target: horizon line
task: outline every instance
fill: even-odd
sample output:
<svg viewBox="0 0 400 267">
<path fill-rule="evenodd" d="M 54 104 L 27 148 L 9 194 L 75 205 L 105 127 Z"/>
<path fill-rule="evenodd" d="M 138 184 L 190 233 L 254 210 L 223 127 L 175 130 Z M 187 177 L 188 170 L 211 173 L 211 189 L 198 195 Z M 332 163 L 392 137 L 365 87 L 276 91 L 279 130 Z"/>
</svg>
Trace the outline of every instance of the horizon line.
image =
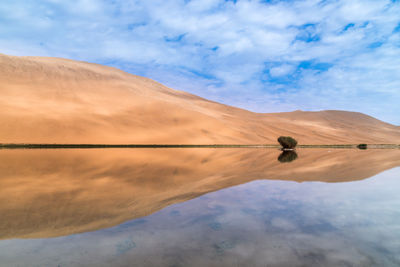
<svg viewBox="0 0 400 267">
<path fill-rule="evenodd" d="M 106 148 L 281 148 L 280 144 L 72 144 L 44 143 L 0 143 L 0 149 L 70 149 L 77 149 L 81 148 L 85 149 Z M 358 144 L 304 144 L 302 145 L 297 145 L 296 148 L 357 148 Z M 400 144 L 365 144 L 370 148 L 400 148 Z"/>
</svg>

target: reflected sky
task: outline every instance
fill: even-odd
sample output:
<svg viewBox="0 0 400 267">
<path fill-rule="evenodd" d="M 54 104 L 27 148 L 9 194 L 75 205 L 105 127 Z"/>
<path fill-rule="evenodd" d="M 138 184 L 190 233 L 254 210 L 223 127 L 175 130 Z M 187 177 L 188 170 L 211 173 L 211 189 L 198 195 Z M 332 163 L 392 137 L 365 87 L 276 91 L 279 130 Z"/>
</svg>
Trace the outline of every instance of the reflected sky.
<svg viewBox="0 0 400 267">
<path fill-rule="evenodd" d="M 400 266 L 400 176 L 399 151 L 389 151 L 385 154 L 375 151 L 337 150 L 314 150 L 298 151 L 298 158 L 290 163 L 280 163 L 277 159 L 281 151 L 247 150 L 206 150 L 187 150 L 181 155 L 175 151 L 142 151 L 142 157 L 135 158 L 131 152 L 116 151 L 111 158 L 117 157 L 115 162 L 98 155 L 97 161 L 89 161 L 94 152 L 66 152 L 69 156 L 55 157 L 55 152 L 16 151 L 2 156 L 7 162 L 2 164 L 0 211 L 2 215 L 0 249 L 0 266 L 232 266 Z M 171 173 L 162 163 L 170 152 L 176 155 Z M 105 224 L 99 228 L 96 222 L 101 214 L 114 225 Z M 203 160 L 207 156 L 206 166 L 197 166 L 187 169 L 187 164 Z M 19 164 L 35 158 L 36 164 L 13 168 Z M 93 163 L 113 162 L 99 172 L 100 165 L 87 166 Z M 12 192 L 10 180 L 24 185 Z M 114 219 L 122 214 L 123 219 L 132 217 L 118 225 Z M 57 168 L 48 168 L 57 161 L 62 161 Z M 293 178 L 280 179 L 282 173 Z M 136 167 L 134 171 L 128 168 L 128 163 Z M 93 205 L 94 210 L 87 209 L 86 204 Z M 116 163 L 128 157 L 121 166 Z M 100 199 L 104 197 L 114 200 L 110 202 Z M 144 210 L 143 216 L 135 210 Z M 78 167 L 84 162 L 87 168 Z M 18 232 L 17 225 L 25 230 Z M 146 159 L 146 152 L 153 160 Z M 39 186 L 54 182 L 51 186 Z M 258 159 L 263 155 L 265 162 Z M 138 172 L 140 165 L 144 172 Z M 9 196 L 7 203 L 2 200 Z M 284 171 L 291 168 L 293 172 Z"/>
</svg>

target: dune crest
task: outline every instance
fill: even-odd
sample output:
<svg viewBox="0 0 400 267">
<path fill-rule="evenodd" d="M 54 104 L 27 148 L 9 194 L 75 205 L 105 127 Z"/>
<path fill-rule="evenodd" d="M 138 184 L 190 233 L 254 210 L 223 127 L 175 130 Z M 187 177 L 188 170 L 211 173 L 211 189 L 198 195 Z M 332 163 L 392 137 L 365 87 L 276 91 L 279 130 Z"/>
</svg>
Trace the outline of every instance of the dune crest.
<svg viewBox="0 0 400 267">
<path fill-rule="evenodd" d="M 130 144 L 250 144 L 276 143 L 277 136 L 290 135 L 296 138 L 300 144 L 377 143 L 400 143 L 400 128 L 360 113 L 339 111 L 305 112 L 301 111 L 265 114 L 255 113 L 210 101 L 191 94 L 169 88 L 149 79 L 129 74 L 117 69 L 100 65 L 58 58 L 5 56 L 0 54 L 0 143 L 89 143 Z"/>
</svg>

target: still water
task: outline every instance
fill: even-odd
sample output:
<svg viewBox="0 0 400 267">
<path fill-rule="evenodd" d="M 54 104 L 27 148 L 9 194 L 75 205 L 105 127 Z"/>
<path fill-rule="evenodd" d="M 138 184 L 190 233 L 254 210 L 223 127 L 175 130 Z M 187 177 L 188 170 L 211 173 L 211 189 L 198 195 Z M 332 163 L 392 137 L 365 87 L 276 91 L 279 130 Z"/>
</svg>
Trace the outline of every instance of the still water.
<svg viewBox="0 0 400 267">
<path fill-rule="evenodd" d="M 120 149 L 0 150 L 0 266 L 400 266 L 400 150 L 355 150 L 299 149 L 296 155 L 282 155 L 276 149 Z"/>
</svg>

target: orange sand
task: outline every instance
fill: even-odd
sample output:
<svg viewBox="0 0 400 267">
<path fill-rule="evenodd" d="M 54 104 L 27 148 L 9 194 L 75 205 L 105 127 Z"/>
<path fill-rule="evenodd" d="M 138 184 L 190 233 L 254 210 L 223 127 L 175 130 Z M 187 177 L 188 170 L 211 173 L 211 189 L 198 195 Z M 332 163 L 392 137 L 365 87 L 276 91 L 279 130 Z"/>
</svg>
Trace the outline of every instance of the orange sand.
<svg viewBox="0 0 400 267">
<path fill-rule="evenodd" d="M 289 135 L 294 137 L 302 144 L 375 143 L 400 143 L 400 128 L 359 113 L 340 111 L 302 112 L 277 113 L 267 114 L 255 113 L 210 101 L 188 93 L 171 89 L 149 79 L 129 74 L 114 68 L 93 64 L 57 58 L 8 56 L 0 54 L 0 143 L 91 143 L 114 144 L 249 144 L 276 143 L 276 138 L 281 135 Z"/>
</svg>

